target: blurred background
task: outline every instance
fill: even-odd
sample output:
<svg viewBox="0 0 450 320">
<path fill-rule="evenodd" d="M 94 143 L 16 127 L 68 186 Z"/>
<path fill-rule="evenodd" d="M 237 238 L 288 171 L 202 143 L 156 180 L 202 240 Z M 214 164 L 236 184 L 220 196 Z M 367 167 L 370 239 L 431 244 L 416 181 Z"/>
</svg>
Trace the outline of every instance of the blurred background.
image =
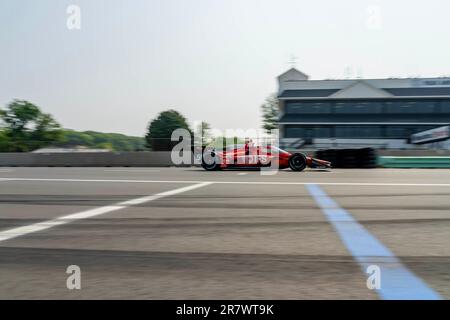
<svg viewBox="0 0 450 320">
<path fill-rule="evenodd" d="M 0 31 L 0 88 L 0 151 L 45 153 L 170 151 L 174 143 L 169 140 L 173 129 L 184 128 L 203 137 L 202 144 L 218 144 L 224 136 L 228 144 L 242 141 L 248 134 L 227 137 L 226 129 L 278 131 L 282 148 L 313 153 L 319 150 L 373 148 L 380 156 L 448 156 L 450 112 L 450 44 L 446 40 L 450 26 L 446 13 L 450 8 L 447 1 L 433 0 L 425 3 L 406 1 L 356 1 L 313 3 L 302 1 L 239 1 L 213 2 L 204 0 L 187 3 L 180 1 L 136 0 L 126 5 L 119 1 L 33 1 L 2 1 L 0 12 L 4 27 Z"/>
</svg>

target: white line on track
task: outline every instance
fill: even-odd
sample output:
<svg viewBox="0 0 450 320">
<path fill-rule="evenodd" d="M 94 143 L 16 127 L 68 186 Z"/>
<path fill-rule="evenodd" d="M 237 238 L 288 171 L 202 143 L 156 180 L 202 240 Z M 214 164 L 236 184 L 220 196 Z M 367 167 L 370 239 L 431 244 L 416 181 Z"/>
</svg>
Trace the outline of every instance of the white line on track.
<svg viewBox="0 0 450 320">
<path fill-rule="evenodd" d="M 242 173 L 237 173 L 237 175 L 242 175 L 240 176 L 245 175 L 249 174 L 247 173 L 245 173 L 241 172 Z"/>
<path fill-rule="evenodd" d="M 261 185 L 309 185 L 314 184 L 319 185 L 352 186 L 397 186 L 442 187 L 450 187 L 450 183 L 384 183 L 346 182 L 319 182 L 315 181 L 297 182 L 286 182 L 280 181 L 276 182 L 272 181 L 216 181 L 182 180 L 146 180 L 112 179 L 85 179 L 41 178 L 16 178 L 12 177 L 10 178 L 0 178 L 0 181 L 29 181 L 52 182 L 92 182 L 115 183 L 165 183 L 188 184 L 210 183 L 219 184 L 238 184 Z"/>
<path fill-rule="evenodd" d="M 154 169 L 105 169 L 102 171 L 109 172 L 160 172 L 160 170 Z"/>
<path fill-rule="evenodd" d="M 166 197 L 189 191 L 212 184 L 207 182 L 204 182 L 160 193 L 153 195 L 138 198 L 129 200 L 112 205 L 97 208 L 59 217 L 51 220 L 11 229 L 3 231 L 0 231 L 0 242 L 21 236 L 51 228 L 57 226 L 69 223 L 77 220 L 84 219 L 123 209 L 128 207 L 145 203 Z"/>
</svg>

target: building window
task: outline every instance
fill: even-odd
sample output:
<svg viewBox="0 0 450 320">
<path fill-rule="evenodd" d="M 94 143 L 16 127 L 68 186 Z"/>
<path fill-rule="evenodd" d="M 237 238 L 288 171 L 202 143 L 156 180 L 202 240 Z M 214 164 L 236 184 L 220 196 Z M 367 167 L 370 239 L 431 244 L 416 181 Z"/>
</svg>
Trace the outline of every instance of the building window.
<svg viewBox="0 0 450 320">
<path fill-rule="evenodd" d="M 391 125 L 393 126 L 386 126 L 385 129 L 385 136 L 386 138 L 395 139 L 404 139 L 408 138 L 411 134 L 411 128 L 407 126 L 397 126 Z"/>
<path fill-rule="evenodd" d="M 404 113 L 411 114 L 411 113 L 418 114 L 431 114 L 435 112 L 437 103 L 434 101 L 395 101 L 386 103 L 387 113 L 406 114 Z"/>
<path fill-rule="evenodd" d="M 442 113 L 446 113 L 450 114 L 450 101 L 443 100 L 445 101 L 441 101 L 441 108 L 440 112 Z"/>
<path fill-rule="evenodd" d="M 332 136 L 331 127 L 329 126 L 287 126 L 285 129 L 285 138 L 304 138 L 302 139 L 311 138 L 329 138 Z"/>
<path fill-rule="evenodd" d="M 323 127 L 314 127 L 312 130 L 312 138 L 331 138 L 332 136 L 331 127 L 321 126 Z"/>
<path fill-rule="evenodd" d="M 299 127 L 289 127 L 289 126 L 285 128 L 285 138 L 303 138 L 304 136 L 304 132 L 303 128 Z"/>
<path fill-rule="evenodd" d="M 320 102 L 287 102 L 286 105 L 285 112 L 288 114 L 323 114 L 330 113 L 331 111 L 331 107 L 330 103 Z"/>
<path fill-rule="evenodd" d="M 335 104 L 335 112 L 341 114 L 377 114 L 382 113 L 383 106 L 381 102 L 367 102 L 356 101 L 352 102 L 339 102 Z"/>
<path fill-rule="evenodd" d="M 432 129 L 436 127 L 437 126 L 429 125 L 419 125 L 415 126 L 407 125 L 387 125 L 389 126 L 385 126 L 385 137 L 389 139 L 409 139 L 412 134 Z"/>
<path fill-rule="evenodd" d="M 335 137 L 338 138 L 358 139 L 371 138 L 378 138 L 382 137 L 382 126 L 352 126 L 336 126 L 335 131 Z"/>
<path fill-rule="evenodd" d="M 429 130 L 439 127 L 441 126 L 439 125 L 419 125 L 417 126 L 412 126 L 410 130 L 411 134 L 413 134 Z"/>
</svg>

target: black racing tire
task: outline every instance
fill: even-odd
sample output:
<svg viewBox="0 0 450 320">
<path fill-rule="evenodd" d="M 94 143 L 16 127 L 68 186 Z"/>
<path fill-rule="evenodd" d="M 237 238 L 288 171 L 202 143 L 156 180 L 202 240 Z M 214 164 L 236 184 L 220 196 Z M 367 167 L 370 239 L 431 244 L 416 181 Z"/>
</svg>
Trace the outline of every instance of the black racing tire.
<svg viewBox="0 0 450 320">
<path fill-rule="evenodd" d="M 302 171 L 306 168 L 307 164 L 306 156 L 301 153 L 294 153 L 289 159 L 289 167 L 294 171 L 298 171 L 298 172 Z"/>
<path fill-rule="evenodd" d="M 205 151 L 202 155 L 202 162 L 201 164 L 202 168 L 206 170 L 207 171 L 215 171 L 220 169 L 220 165 L 218 162 L 218 160 L 214 150 L 207 150 L 209 151 Z"/>
</svg>

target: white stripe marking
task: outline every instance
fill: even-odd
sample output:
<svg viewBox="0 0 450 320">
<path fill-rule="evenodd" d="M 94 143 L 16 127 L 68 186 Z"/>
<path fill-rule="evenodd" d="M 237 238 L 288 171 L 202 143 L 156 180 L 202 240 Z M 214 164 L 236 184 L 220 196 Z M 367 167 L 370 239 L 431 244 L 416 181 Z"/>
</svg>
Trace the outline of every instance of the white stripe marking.
<svg viewBox="0 0 450 320">
<path fill-rule="evenodd" d="M 154 169 L 104 169 L 105 172 L 160 172 L 160 170 Z"/>
<path fill-rule="evenodd" d="M 243 172 L 236 174 L 238 175 L 247 175 L 249 173 L 241 173 Z"/>
<path fill-rule="evenodd" d="M 152 201 L 165 197 L 189 191 L 212 184 L 207 182 L 197 184 L 172 190 L 148 196 L 129 200 L 110 206 L 101 207 L 80 212 L 77 213 L 59 217 L 51 220 L 11 229 L 0 232 L 0 242 L 28 234 L 48 229 L 52 227 L 62 225 L 77 220 L 89 218 L 133 206 Z"/>
<path fill-rule="evenodd" d="M 188 180 L 135 180 L 113 179 L 67 179 L 33 178 L 15 178 L 0 178 L 0 181 L 30 181 L 53 182 L 87 182 L 122 183 L 166 183 L 189 184 L 205 183 L 224 184 L 238 184 L 261 185 L 309 185 L 313 184 L 320 185 L 353 186 L 419 186 L 442 187 L 450 187 L 450 183 L 376 183 L 354 182 L 316 182 L 312 181 L 306 182 L 286 182 L 280 181 L 276 182 L 268 181 L 210 181 Z"/>
</svg>

